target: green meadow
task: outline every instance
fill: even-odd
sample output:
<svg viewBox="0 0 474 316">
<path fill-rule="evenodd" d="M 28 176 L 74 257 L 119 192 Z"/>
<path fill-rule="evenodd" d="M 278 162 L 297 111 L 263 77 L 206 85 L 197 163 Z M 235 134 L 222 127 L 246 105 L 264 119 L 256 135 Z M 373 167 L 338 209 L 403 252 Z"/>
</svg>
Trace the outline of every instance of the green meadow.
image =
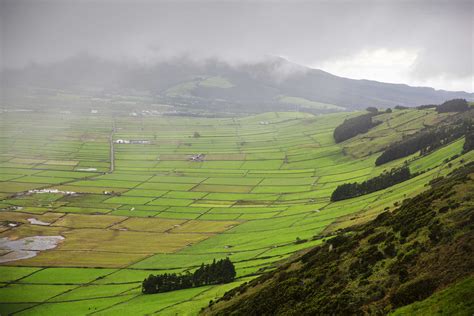
<svg viewBox="0 0 474 316">
<path fill-rule="evenodd" d="M 431 180 L 448 173 L 455 167 L 473 160 L 473 152 L 462 155 L 463 138 L 451 143 L 425 156 L 417 154 L 376 167 L 374 162 L 380 151 L 388 144 L 442 119 L 447 114 L 438 114 L 433 110 L 397 110 L 376 116 L 382 123 L 366 133 L 339 144 L 334 143 L 331 132 L 346 118 L 358 114 L 344 112 L 322 115 L 291 112 L 276 112 L 236 118 L 212 118 L 83 114 L 79 115 L 41 112 L 0 112 L 0 237 L 13 240 L 34 236 L 63 236 L 64 240 L 53 249 L 38 252 L 34 257 L 0 263 L 0 314 L 29 315 L 95 314 L 100 315 L 152 314 L 167 315 L 194 314 L 227 291 L 271 269 L 296 252 L 315 245 L 338 229 L 374 218 L 377 214 L 426 189 Z M 236 266 L 237 278 L 233 283 L 195 288 L 151 295 L 141 294 L 141 281 L 151 273 L 180 272 L 192 271 L 203 263 L 228 256 Z M 335 202 L 329 201 L 333 190 L 342 183 L 363 181 L 391 168 L 403 165 L 406 160 L 412 172 L 421 172 L 418 176 L 389 188 L 352 199 Z M 218 76 L 204 80 L 201 85 L 226 87 L 230 84 Z M 168 92 L 173 93 L 189 87 L 175 87 Z M 286 98 L 286 102 L 295 103 L 303 101 Z M 32 223 L 31 219 L 42 221 L 41 225 Z M 445 159 L 460 155 L 448 163 Z M 9 251 L 1 249 L 1 256 Z"/>
</svg>

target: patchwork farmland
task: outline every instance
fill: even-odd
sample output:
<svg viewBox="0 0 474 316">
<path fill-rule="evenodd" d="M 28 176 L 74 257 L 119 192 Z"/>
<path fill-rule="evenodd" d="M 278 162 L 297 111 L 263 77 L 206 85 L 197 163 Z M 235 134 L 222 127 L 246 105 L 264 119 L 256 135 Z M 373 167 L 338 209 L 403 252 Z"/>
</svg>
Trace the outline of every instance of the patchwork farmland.
<svg viewBox="0 0 474 316">
<path fill-rule="evenodd" d="M 64 238 L 54 248 L 36 251 L 33 256 L 21 258 L 16 249 L 1 249 L 0 278 L 0 313 L 19 315 L 60 315 L 72 310 L 78 314 L 117 315 L 126 314 L 194 314 L 230 289 L 250 280 L 296 252 L 318 244 L 333 231 L 372 218 L 384 209 L 424 190 L 430 180 L 448 173 L 455 167 L 473 160 L 473 151 L 461 155 L 464 139 L 459 139 L 425 156 L 415 155 L 375 167 L 375 159 L 386 145 L 446 118 L 449 114 L 428 110 L 398 110 L 376 116 L 382 123 L 365 133 L 339 144 L 333 141 L 333 129 L 353 113 L 340 113 L 316 116 L 305 113 L 270 113 L 238 118 L 202 118 L 155 116 L 123 116 L 79 115 L 23 112 L 1 112 L 0 157 L 0 237 L 4 242 L 39 236 L 60 236 Z M 207 286 L 151 295 L 141 294 L 141 281 L 151 273 L 194 271 L 201 263 L 229 257 L 236 266 L 237 277 L 234 283 Z M 348 200 L 331 202 L 330 197 L 335 188 L 342 183 L 363 181 L 404 163 L 406 159 L 412 172 L 420 172 L 416 177 L 386 189 Z"/>
</svg>

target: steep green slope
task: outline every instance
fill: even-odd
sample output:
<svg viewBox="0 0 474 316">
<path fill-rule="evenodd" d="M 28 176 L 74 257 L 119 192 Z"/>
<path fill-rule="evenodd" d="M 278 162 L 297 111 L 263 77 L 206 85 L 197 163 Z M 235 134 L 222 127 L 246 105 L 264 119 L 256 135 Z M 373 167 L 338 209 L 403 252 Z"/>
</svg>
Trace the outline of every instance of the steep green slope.
<svg viewBox="0 0 474 316">
<path fill-rule="evenodd" d="M 348 229 L 278 269 L 225 294 L 223 298 L 205 310 L 204 314 L 229 315 L 276 315 L 355 314 L 383 314 L 425 299 L 436 293 L 431 299 L 444 300 L 447 305 L 445 314 L 454 309 L 453 302 L 458 299 L 453 291 L 438 292 L 472 275 L 474 263 L 472 255 L 474 203 L 474 162 L 452 172 L 445 178 L 438 178 L 430 182 L 432 188 L 411 199 L 405 200 L 399 208 L 392 212 L 385 212 L 369 223 Z M 427 302 L 404 310 L 428 314 L 432 305 Z M 460 284 L 460 291 L 470 292 L 474 290 L 472 282 L 467 281 Z M 474 312 L 473 304 L 465 304 L 464 310 L 455 312 L 470 314 Z"/>
<path fill-rule="evenodd" d="M 410 315 L 427 316 L 438 315 L 465 316 L 473 315 L 471 314 L 474 309 L 474 300 L 468 298 L 472 298 L 474 286 L 474 277 L 471 276 L 434 294 L 430 297 L 420 302 L 416 302 L 407 306 L 398 309 L 391 314 L 393 316 Z"/>
</svg>

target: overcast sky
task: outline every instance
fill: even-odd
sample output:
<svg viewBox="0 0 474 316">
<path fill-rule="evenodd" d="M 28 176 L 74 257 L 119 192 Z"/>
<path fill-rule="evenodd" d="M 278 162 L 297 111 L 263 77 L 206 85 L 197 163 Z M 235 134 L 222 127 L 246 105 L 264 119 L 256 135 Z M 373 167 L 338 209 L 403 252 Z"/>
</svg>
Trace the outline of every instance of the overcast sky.
<svg viewBox="0 0 474 316">
<path fill-rule="evenodd" d="M 267 55 L 282 56 L 294 62 L 351 78 L 365 78 L 388 82 L 399 82 L 415 85 L 432 86 L 439 89 L 473 91 L 474 65 L 474 1 L 439 1 L 435 0 L 425 1 L 233 1 L 120 1 L 104 0 L 86 1 L 0 0 L 1 66 L 17 67 L 32 62 L 49 62 L 59 60 L 85 52 L 107 58 L 152 62 L 165 58 L 185 54 L 197 59 L 215 57 L 234 62 L 258 60 Z"/>
</svg>

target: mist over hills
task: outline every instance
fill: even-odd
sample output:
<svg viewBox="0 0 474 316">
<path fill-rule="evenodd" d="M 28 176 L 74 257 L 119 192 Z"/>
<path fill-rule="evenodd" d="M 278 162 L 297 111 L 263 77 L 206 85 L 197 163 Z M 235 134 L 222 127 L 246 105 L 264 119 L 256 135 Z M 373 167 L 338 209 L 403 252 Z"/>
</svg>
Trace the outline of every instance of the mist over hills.
<svg viewBox="0 0 474 316">
<path fill-rule="evenodd" d="M 228 109 L 230 105 L 248 112 L 261 112 L 271 110 L 298 109 L 316 112 L 327 112 L 364 109 L 368 106 L 391 107 L 396 105 L 413 106 L 424 104 L 439 104 L 449 99 L 458 98 L 474 100 L 474 93 L 446 91 L 425 87 L 413 87 L 402 84 L 391 84 L 368 80 L 356 80 L 336 76 L 324 71 L 301 66 L 279 57 L 270 57 L 259 62 L 232 64 L 216 59 L 210 59 L 198 62 L 184 57 L 171 59 L 151 64 L 125 63 L 100 59 L 89 55 L 81 55 L 63 61 L 49 64 L 33 64 L 21 69 L 5 69 L 1 75 L 4 87 L 33 87 L 64 90 L 79 93 L 107 93 L 125 95 L 148 95 L 162 103 L 195 108 L 203 108 L 218 110 L 225 105 Z"/>
</svg>

